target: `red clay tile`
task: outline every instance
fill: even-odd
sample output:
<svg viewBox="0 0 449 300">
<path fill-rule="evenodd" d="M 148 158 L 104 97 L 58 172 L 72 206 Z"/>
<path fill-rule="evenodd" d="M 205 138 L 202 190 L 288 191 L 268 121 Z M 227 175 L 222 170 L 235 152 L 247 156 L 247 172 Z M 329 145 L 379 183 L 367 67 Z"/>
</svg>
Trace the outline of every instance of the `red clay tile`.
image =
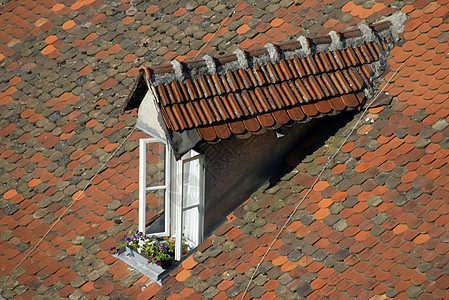
<svg viewBox="0 0 449 300">
<path fill-rule="evenodd" d="M 348 192 L 332 192 L 328 187 L 322 187 L 319 185 L 314 189 L 320 193 L 313 192 L 313 195 L 310 196 L 310 205 L 305 210 L 307 212 L 312 211 L 317 217 L 332 205 L 329 201 L 323 201 L 330 198 L 335 202 L 343 201 L 347 197 L 347 194 L 356 195 L 359 202 L 350 209 L 347 209 L 339 215 L 329 215 L 322 220 L 316 220 L 309 226 L 298 221 L 290 225 L 288 231 L 295 232 L 300 231 L 301 238 L 306 236 L 305 232 L 311 228 L 319 228 L 319 237 L 323 237 L 322 232 L 330 237 L 318 239 L 314 245 L 318 247 L 324 247 L 328 253 L 336 253 L 338 251 L 338 244 L 334 241 L 341 242 L 342 245 L 349 245 L 352 252 L 357 253 L 362 260 L 367 258 L 370 252 L 363 249 L 367 244 L 371 249 L 380 249 L 381 247 L 378 245 L 384 242 L 379 242 L 376 244 L 376 241 L 389 241 L 391 247 L 403 252 L 400 257 L 397 257 L 397 267 L 390 267 L 393 273 L 400 276 L 399 279 L 386 273 L 385 276 L 380 272 L 366 270 L 363 274 L 357 274 L 356 281 L 366 276 L 373 280 L 367 280 L 359 286 L 352 285 L 347 282 L 358 272 L 363 270 L 357 268 L 362 268 L 362 265 L 359 266 L 360 261 L 353 265 L 356 272 L 347 272 L 344 279 L 340 274 L 331 274 L 318 276 L 323 282 L 311 280 L 314 287 L 320 287 L 320 290 L 309 294 L 311 298 L 323 298 L 323 296 L 332 298 L 344 298 L 349 295 L 356 297 L 369 298 L 372 294 L 366 296 L 362 288 L 377 293 L 379 295 L 385 294 L 388 288 L 396 287 L 403 292 L 405 287 L 403 281 L 410 280 L 414 285 L 424 284 L 424 286 L 428 287 L 427 276 L 436 277 L 433 281 L 440 279 L 442 272 L 438 273 L 431 270 L 414 278 L 412 274 L 416 266 L 416 257 L 419 257 L 418 250 L 415 249 L 432 249 L 433 255 L 425 254 L 423 259 L 436 264 L 442 263 L 436 258 L 436 255 L 443 255 L 448 252 L 444 249 L 443 243 L 437 243 L 436 239 L 444 234 L 440 231 L 448 221 L 445 214 L 447 209 L 444 205 L 439 206 L 435 200 L 445 199 L 447 193 L 447 175 L 449 171 L 444 168 L 445 158 L 447 157 L 444 152 L 440 152 L 438 143 L 442 142 L 446 134 L 441 132 L 433 135 L 430 140 L 430 145 L 425 147 L 425 153 L 416 149 L 415 143 L 419 142 L 418 137 L 424 126 L 432 126 L 438 119 L 446 119 L 446 110 L 441 108 L 448 108 L 444 95 L 436 90 L 446 91 L 443 83 L 446 76 L 445 72 L 440 72 L 447 67 L 446 61 L 434 59 L 435 52 L 437 55 L 445 53 L 446 49 L 441 46 L 443 44 L 435 40 L 444 38 L 444 35 L 436 31 L 444 32 L 442 19 L 447 12 L 440 8 L 433 8 L 432 5 L 426 7 L 427 2 L 418 2 L 414 6 L 425 8 L 426 16 L 421 9 L 415 9 L 412 5 L 407 5 L 401 10 L 409 13 L 411 17 L 406 21 L 405 31 L 425 32 L 427 36 L 424 41 L 424 35 L 418 36 L 415 33 L 405 32 L 404 37 L 412 41 L 412 44 L 416 45 L 416 42 L 426 48 L 414 49 L 417 48 L 406 43 L 404 46 L 396 46 L 391 55 L 397 62 L 392 62 L 390 67 L 393 69 L 399 61 L 401 64 L 405 60 L 408 67 L 401 70 L 401 76 L 413 81 L 418 84 L 416 87 L 414 84 L 407 83 L 407 81 L 398 81 L 396 87 L 389 92 L 397 96 L 399 101 L 393 101 L 392 109 L 401 113 L 393 123 L 397 125 L 382 131 L 384 126 L 376 129 L 381 131 L 382 134 L 388 135 L 388 139 L 381 135 L 376 141 L 384 145 L 373 151 L 359 149 L 360 146 L 354 151 L 354 144 L 348 143 L 345 147 L 346 153 L 351 153 L 352 157 L 360 158 L 363 161 L 356 166 L 356 171 L 369 179 L 360 185 L 360 188 L 346 188 Z M 282 23 L 276 24 L 277 20 L 271 21 L 283 34 L 292 30 L 304 30 L 298 26 L 306 25 L 303 18 L 294 18 L 297 12 L 306 15 L 306 7 L 314 12 L 306 17 L 309 19 L 313 17 L 313 13 L 320 11 L 320 6 L 312 1 L 276 11 L 274 15 L 280 19 Z M 66 7 L 64 5 L 51 2 L 43 6 L 29 2 L 24 7 L 33 8 L 33 14 L 43 14 L 49 21 L 43 19 L 32 25 L 41 26 L 41 30 L 48 30 L 51 28 L 57 28 L 52 23 L 55 22 L 56 17 L 67 16 Z M 116 177 L 108 176 L 107 172 L 102 180 L 94 183 L 97 188 L 90 192 L 101 194 L 101 189 L 107 189 L 108 200 L 100 200 L 100 206 L 105 206 L 112 197 L 117 197 L 123 190 L 118 189 L 126 189 L 131 185 L 122 183 Z M 366 220 L 359 224 L 359 231 L 357 233 L 352 229 L 345 232 L 354 236 L 350 238 L 344 236 L 338 232 L 335 236 L 323 229 L 333 227 L 326 224 L 328 220 L 333 222 L 337 219 L 331 219 L 336 217 L 347 216 L 347 221 L 358 223 L 355 216 L 362 212 L 363 218 Z M 371 183 L 375 181 L 374 178 L 378 173 L 373 172 L 378 166 L 379 170 L 386 173 L 395 172 L 395 162 L 400 165 L 397 166 L 408 173 L 401 173 L 400 176 L 405 176 L 406 182 L 402 182 L 395 189 L 389 189 L 385 186 L 376 186 Z M 358 24 L 360 18 L 371 16 L 371 13 L 377 12 L 381 15 L 389 12 L 392 8 L 384 9 L 385 4 L 377 3 L 370 10 L 351 2 L 342 7 L 347 13 L 359 16 L 348 21 L 349 24 Z M 385 231 L 391 231 L 379 237 L 369 236 L 367 233 L 372 227 L 369 227 L 369 221 L 376 216 L 372 212 L 387 212 L 388 216 L 397 219 L 397 222 L 406 222 L 391 228 L 393 222 L 386 222 L 382 225 Z M 229 126 L 230 131 L 233 135 L 246 134 L 247 130 L 256 132 L 262 127 L 273 127 L 275 122 L 283 123 L 285 119 L 272 118 L 270 126 L 266 120 L 259 116 L 256 123 L 247 122 L 245 125 L 243 122 L 233 127 Z M 426 193 L 410 202 L 419 204 L 415 208 L 409 204 L 399 210 L 388 211 L 394 206 L 394 201 L 398 194 L 391 194 L 390 191 L 396 190 L 396 192 L 408 192 L 413 187 Z M 38 188 L 42 186 L 42 183 L 54 182 L 55 186 L 62 176 L 64 181 L 73 176 L 76 166 L 73 163 L 69 164 L 69 169 L 73 169 L 73 172 L 63 172 L 64 175 L 50 178 L 51 172 L 43 173 L 34 169 L 29 173 L 34 176 L 27 181 L 27 184 L 36 185 L 39 179 L 42 183 L 34 187 Z M 48 135 L 45 134 L 41 137 L 37 136 L 40 143 L 46 142 L 45 147 L 51 148 L 52 151 L 55 149 L 55 146 L 61 139 L 70 140 L 68 133 L 73 131 L 73 135 L 75 128 L 69 129 L 70 126 L 73 126 L 73 123 L 64 128 L 66 131 L 63 134 L 55 134 L 53 138 L 52 134 Z M 20 22 L 19 16 L 28 14 L 21 7 L 21 4 L 11 2 L 3 7 L 6 8 L 1 17 L 5 17 L 16 24 Z M 128 55 L 137 53 L 129 53 L 127 49 L 121 49 L 120 38 L 117 38 L 116 45 L 110 52 L 101 50 L 94 54 L 98 58 L 115 59 L 114 54 L 118 53 L 119 60 Z M 2 217 L 2 222 L 5 222 L 9 228 L 14 229 L 20 225 L 18 223 L 28 223 L 28 230 L 37 229 L 42 227 L 35 227 L 38 223 L 37 220 L 29 222 L 30 220 L 22 215 L 18 214 L 17 221 L 8 221 L 15 218 Z M 13 81 L 10 84 L 16 87 L 16 89 L 5 88 L 7 94 L 14 96 L 1 97 L 0 102 L 3 105 L 14 103 L 17 92 L 21 93 L 22 87 L 19 86 L 24 83 Z M 290 110 L 290 108 L 284 110 L 287 112 L 288 122 L 304 120 L 305 116 L 299 104 L 291 104 L 291 102 L 281 102 L 285 105 L 298 105 L 296 111 Z M 57 57 L 59 60 L 67 52 L 63 52 L 53 36 L 48 41 L 55 49 L 49 48 L 45 50 L 50 57 Z M 48 115 L 40 114 L 37 108 L 34 113 L 31 111 L 22 114 L 35 126 L 46 119 Z M 21 166 L 22 170 L 26 167 L 26 164 L 29 162 L 20 155 L 16 157 L 13 153 L 10 154 L 2 149 L 2 157 L 8 157 L 8 162 L 16 163 Z M 410 119 L 419 116 L 420 110 L 425 110 L 433 116 L 416 122 L 423 123 L 419 125 L 403 122 L 403 115 L 410 116 Z M 46 106 L 52 110 L 60 110 L 61 112 L 69 107 L 67 100 L 58 98 L 47 104 L 53 103 Z M 97 11 L 89 13 L 90 23 L 99 24 L 104 20 L 111 17 Z M 443 291 L 445 291 L 444 280 L 438 281 L 438 287 L 429 288 L 428 295 L 444 297 Z M 345 163 L 336 164 L 331 173 L 339 176 L 335 179 L 346 178 L 346 172 L 344 172 L 350 165 L 346 166 Z M 112 159 L 109 165 L 121 171 L 119 173 L 124 174 L 127 168 L 124 171 L 120 165 L 124 163 L 131 164 L 135 162 L 132 159 L 124 159 L 122 163 L 119 159 Z M 98 8 L 101 1 L 85 3 L 83 6 L 79 3 L 70 3 L 74 9 L 84 13 L 84 6 L 89 5 L 89 9 Z M 245 12 L 255 7 L 244 3 L 238 7 L 239 18 L 242 20 L 253 13 Z M 134 24 L 139 28 L 140 20 L 138 14 L 131 10 L 127 11 L 127 17 L 125 17 L 125 23 L 132 20 L 131 24 Z M 107 143 L 107 139 L 116 131 L 121 129 L 110 128 L 104 130 L 104 137 L 101 148 L 113 147 Z M 266 232 L 276 232 L 278 223 L 275 215 L 271 216 L 273 223 L 267 223 L 262 227 Z M 99 290 L 93 290 L 93 285 L 89 288 L 88 283 L 85 284 L 81 288 L 83 292 L 91 293 L 87 297 L 98 297 L 102 287 L 99 286 Z M 370 255 L 370 261 L 373 265 L 381 265 L 381 269 L 387 268 L 382 263 L 382 253 Z M 31 159 L 36 161 L 40 168 L 46 168 L 52 161 L 46 157 L 35 157 Z M 143 292 L 143 298 L 151 297 L 160 291 L 159 286 L 153 285 Z M 298 270 L 301 268 L 297 267 L 292 269 L 289 274 L 296 274 L 297 282 L 291 282 L 291 287 L 294 290 L 299 281 L 299 277 L 306 273 L 301 269 L 301 271 Z M 376 207 L 366 208 L 366 203 L 371 203 L 372 200 L 371 195 L 382 196 L 382 203 Z M 26 209 L 24 206 L 29 199 L 20 199 L 10 194 L 5 194 L 12 202 L 19 203 L 21 209 Z M 337 26 L 347 26 L 339 20 L 327 20 L 325 27 L 338 30 Z M 92 199 L 87 197 L 80 199 L 79 203 L 93 209 L 97 209 L 98 205 L 92 202 Z M 24 59 L 5 65 L 12 70 L 21 68 L 27 72 L 24 68 Z M 12 36 L 23 38 L 22 31 L 29 32 L 34 35 L 37 31 L 28 30 L 26 26 L 17 26 L 23 30 L 16 30 L 16 32 L 12 32 Z M 416 222 L 418 219 L 426 220 L 427 224 L 436 224 L 440 230 L 430 230 Z M 89 76 L 93 71 L 86 67 L 88 69 L 83 69 L 83 66 L 76 66 L 74 73 L 80 72 L 78 75 Z M 188 288 L 181 290 L 179 298 L 193 297 L 194 289 Z M 328 108 L 318 105 L 314 109 L 307 111 L 313 116 L 319 112 L 328 113 Z M 397 134 L 401 133 L 400 130 L 406 129 L 407 136 L 400 140 L 401 144 L 397 145 L 398 141 L 391 139 Z M 333 110 L 339 111 L 345 109 L 344 103 L 340 100 L 340 103 L 329 102 Z M 384 113 L 388 113 L 388 108 L 381 109 L 381 108 L 369 111 L 378 114 L 378 118 L 385 119 Z M 6 51 L 1 51 L 4 54 L 0 55 L 0 62 L 12 56 L 14 52 L 11 49 L 6 49 Z M 89 157 L 84 162 L 79 162 L 80 167 L 98 163 L 96 158 Z M 135 296 L 141 287 L 126 288 L 123 294 Z M 80 110 L 76 113 L 67 113 L 69 121 L 74 121 L 85 112 Z M 158 5 L 151 5 L 146 13 L 149 17 L 160 9 L 163 10 L 163 7 L 158 7 Z M 268 37 L 258 34 L 252 40 L 260 44 L 266 43 Z M 32 139 L 33 133 L 22 134 L 18 139 L 19 143 L 24 143 L 28 139 Z M 270 253 L 270 259 L 274 261 L 278 255 L 277 251 L 282 251 L 283 248 L 282 244 L 276 244 L 278 250 Z M 70 252 L 74 251 L 70 242 L 56 243 Z M 313 93 L 316 96 L 321 93 L 331 92 L 331 89 L 318 89 L 314 81 L 315 87 Z M 82 148 L 87 153 L 82 153 L 91 156 L 99 146 Z M 47 197 L 57 195 L 58 190 L 54 186 L 46 191 Z M 180 8 L 172 14 L 187 17 L 187 9 Z M 256 31 L 265 32 L 270 29 L 267 23 L 265 28 L 263 25 L 255 25 Z M 263 255 L 266 249 L 261 247 L 254 250 L 254 253 L 257 253 L 257 259 Z M 281 265 L 279 269 L 289 270 L 292 266 L 290 260 Z M 66 228 L 58 228 L 59 234 L 71 237 L 72 232 L 66 232 Z M 112 297 L 109 284 L 104 284 L 105 287 L 102 293 L 107 294 Z M 220 30 L 216 37 L 226 37 L 225 33 L 229 34 L 230 30 Z M 407 227 L 407 230 L 394 237 L 394 230 L 397 232 L 401 231 L 399 226 L 402 225 Z M 334 286 L 342 281 L 347 281 L 338 286 L 341 290 L 338 289 L 322 282 L 333 283 Z M 67 288 L 59 290 L 60 296 L 65 297 L 69 289 Z M 131 7 L 129 4 L 120 6 L 119 10 L 124 12 Z M 14 173 L 17 181 L 23 176 L 18 170 Z M 411 239 L 409 228 L 415 230 L 417 235 Z M 402 244 L 397 241 L 401 240 L 403 235 L 410 241 Z M 79 23 L 79 17 L 71 16 L 73 18 L 72 25 Z M 278 108 L 279 102 L 267 102 L 258 106 L 275 104 Z M 264 207 L 260 211 L 260 216 L 266 215 L 268 210 Z M 276 197 L 284 197 L 284 189 L 276 194 Z M 283 184 L 293 184 L 293 181 L 297 181 L 299 177 L 294 177 L 295 179 L 288 182 L 284 181 Z M 320 164 L 320 158 L 310 163 L 315 166 Z M 290 209 L 284 209 L 278 214 L 284 216 Z M 152 27 L 150 26 L 141 32 L 138 29 L 137 34 L 147 32 Z M 102 242 L 98 245 L 103 249 L 109 241 Z M 51 33 L 62 40 L 64 39 L 65 35 L 56 35 L 56 32 Z M 10 243 L 19 243 L 20 239 L 14 237 Z M 264 297 L 276 296 L 274 292 L 266 293 Z M 67 18 L 57 24 L 64 24 L 68 28 Z M 217 140 L 217 132 L 214 131 L 211 140 Z M 353 240 L 362 241 L 363 243 L 350 244 L 351 239 Z M 295 199 L 288 198 L 289 204 L 296 204 Z M 412 145 L 412 149 L 401 147 L 402 144 Z M 95 128 L 96 124 L 90 122 L 87 128 Z M 121 87 L 122 83 L 113 84 L 114 89 Z M 65 266 L 65 271 L 57 274 L 68 274 L 68 266 Z M 57 206 L 51 205 L 51 211 L 58 211 Z M 316 66 L 319 69 L 326 66 L 324 62 Z M 410 92 L 402 92 L 403 89 L 399 85 L 403 85 Z M 53 9 L 56 13 L 50 14 L 44 11 Z M 123 212 L 125 216 L 132 218 L 132 215 L 128 212 Z M 218 293 L 217 297 L 221 296 L 227 297 L 226 293 Z M 230 108 L 231 114 L 237 114 L 237 110 L 234 112 L 234 108 Z M 12 128 L 2 129 L 2 135 Z M 282 39 L 284 35 L 276 35 L 274 38 Z M 15 8 L 15 14 L 10 13 L 9 17 L 7 13 Z M 262 235 L 259 239 L 262 242 L 267 236 Z M 249 21 L 245 19 L 244 23 L 254 28 L 253 25 L 249 25 Z M 386 256 L 391 257 L 393 252 L 386 252 Z M 425 78 L 430 76 L 434 78 L 433 82 Z M 79 26 L 73 26 L 70 30 L 75 31 Z M 109 184 L 115 185 L 109 189 L 105 185 Z M 415 258 L 407 260 L 408 255 L 412 255 Z M 282 88 L 282 92 L 288 94 L 288 90 Z M 208 260 L 200 265 L 209 265 Z M 13 134 L 15 128 L 5 136 Z M 110 48 L 110 45 L 104 45 L 104 49 Z M 363 55 L 362 59 L 370 57 L 362 53 Z M 107 248 L 102 251 L 102 255 L 105 255 Z M 247 42 L 247 47 L 252 47 L 250 42 Z M 296 98 L 298 91 L 292 92 Z M 126 175 L 128 179 L 136 180 L 130 176 Z M 35 202 L 43 200 L 35 197 Z M 438 212 L 434 210 L 442 207 L 442 210 Z M 318 271 L 319 274 L 323 273 L 324 268 Z M 80 44 L 80 47 L 87 47 L 86 44 Z M 130 56 L 126 60 L 131 61 L 133 56 Z M 373 126 L 375 129 L 377 120 L 375 120 Z M 241 247 L 246 244 L 244 242 L 237 247 Z M 159 298 L 168 298 L 169 294 Z M 174 55 L 174 50 L 167 57 Z M 87 39 L 92 39 L 94 35 L 89 36 Z M 210 121 L 205 114 L 206 122 Z M 300 182 L 307 180 L 301 177 Z M 428 26 L 420 24 L 424 21 Z M 415 70 L 423 70 L 414 74 Z M 24 110 L 17 112 L 19 116 Z M 294 166 L 302 162 L 296 161 Z M 412 211 L 408 215 L 404 211 Z M 271 30 L 270 35 L 277 31 Z M 190 125 L 199 126 L 193 122 Z M 253 265 L 253 260 L 250 260 L 250 265 Z M 290 29 L 287 29 L 287 25 L 291 25 Z M 413 57 L 413 55 L 420 55 L 420 57 Z M 434 211 L 430 213 L 427 210 L 430 209 Z M 41 50 L 45 49 L 46 42 Z M 250 258 L 244 255 L 239 257 Z M 419 84 L 425 84 L 426 86 L 419 86 Z M 94 231 L 86 233 L 95 234 Z M 46 34 L 41 39 L 48 37 Z M 434 54 L 429 49 L 434 49 Z M 317 79 L 318 84 L 323 84 Z M 370 153 L 375 153 L 375 156 L 370 155 Z M 290 14 L 290 22 L 287 18 Z M 106 58 L 109 53 L 112 56 Z M 101 70 L 95 70 L 99 74 Z M 34 213 L 27 210 L 26 213 Z M 226 289 L 232 289 L 232 285 Z M 118 74 L 123 75 L 121 70 Z M 71 103 L 72 105 L 80 99 Z M 46 281 L 47 284 L 53 280 Z M 113 269 L 114 272 L 121 272 Z M 444 8 L 444 3 L 440 6 Z M 35 23 L 38 19 L 33 19 Z M 248 34 L 249 30 L 243 34 Z M 330 62 L 332 67 L 334 62 Z M 107 102 L 102 105 L 107 106 Z M 118 288 L 116 292 L 121 292 Z M 79 217 L 83 216 L 80 212 Z M 32 235 L 36 234 L 33 230 Z M 295 36 L 297 32 L 291 35 Z M 9 44 L 10 40 L 5 42 Z M 414 92 L 416 96 L 411 95 Z M 430 102 L 432 105 L 424 102 Z M 213 111 L 214 116 L 217 113 Z M 79 161 L 80 157 L 75 159 Z M 27 240 L 27 234 L 24 235 Z M 127 269 L 121 266 L 121 269 Z M 86 51 L 90 48 L 83 49 Z M 57 47 L 59 51 L 55 51 Z M 118 51 L 123 50 L 119 54 Z M 280 72 L 275 68 L 276 72 Z M 111 179 L 111 181 L 103 179 Z M 85 228 L 81 228 L 84 232 Z M 22 294 L 24 298 L 26 294 Z M 80 37 L 81 40 L 85 37 Z M 420 63 L 422 60 L 427 60 Z M 229 229 L 226 232 L 231 232 Z M 67 287 L 70 287 L 70 282 Z M 30 17 L 34 18 L 36 15 Z M 156 290 L 154 286 L 158 287 Z"/>
<path fill-rule="evenodd" d="M 268 281 L 264 284 L 264 286 L 265 290 L 270 291 L 274 291 L 279 285 L 278 281 L 274 280 L 270 280 Z"/>
</svg>

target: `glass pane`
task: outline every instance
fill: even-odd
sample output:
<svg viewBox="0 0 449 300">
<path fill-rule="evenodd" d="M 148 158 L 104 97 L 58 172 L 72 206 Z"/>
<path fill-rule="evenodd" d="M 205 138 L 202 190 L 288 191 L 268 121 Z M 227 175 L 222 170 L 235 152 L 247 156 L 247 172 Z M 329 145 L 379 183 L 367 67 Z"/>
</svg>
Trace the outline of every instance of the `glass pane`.
<svg viewBox="0 0 449 300">
<path fill-rule="evenodd" d="M 183 230 L 184 236 L 196 246 L 199 242 L 200 220 L 200 173 L 199 175 L 200 169 L 199 160 L 195 158 L 195 160 L 184 163 L 183 186 Z"/>
<path fill-rule="evenodd" d="M 146 144 L 146 168 L 147 172 L 146 177 L 146 181 L 147 187 L 162 186 L 165 184 L 165 144 L 158 142 L 151 142 Z"/>
<path fill-rule="evenodd" d="M 146 233 L 156 233 L 165 231 L 165 190 L 156 190 L 147 192 L 146 199 Z"/>
</svg>

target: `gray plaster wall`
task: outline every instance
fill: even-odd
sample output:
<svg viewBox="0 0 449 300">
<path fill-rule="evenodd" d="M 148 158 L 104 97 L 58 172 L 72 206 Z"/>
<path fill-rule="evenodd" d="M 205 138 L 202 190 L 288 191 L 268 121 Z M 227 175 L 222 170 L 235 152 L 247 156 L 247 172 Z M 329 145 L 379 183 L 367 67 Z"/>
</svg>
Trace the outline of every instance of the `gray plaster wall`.
<svg viewBox="0 0 449 300">
<path fill-rule="evenodd" d="M 255 135 L 247 139 L 233 139 L 220 142 L 214 145 L 208 145 L 205 152 L 205 165 L 206 169 L 205 188 L 205 204 L 204 237 L 210 235 L 217 226 L 222 223 L 227 215 L 237 206 L 250 197 L 253 192 L 284 167 L 286 156 L 307 137 L 315 126 L 318 120 L 313 120 L 304 124 L 297 124 L 288 128 L 282 127 L 283 137 L 277 138 L 275 131 L 269 130 L 261 135 Z"/>
</svg>

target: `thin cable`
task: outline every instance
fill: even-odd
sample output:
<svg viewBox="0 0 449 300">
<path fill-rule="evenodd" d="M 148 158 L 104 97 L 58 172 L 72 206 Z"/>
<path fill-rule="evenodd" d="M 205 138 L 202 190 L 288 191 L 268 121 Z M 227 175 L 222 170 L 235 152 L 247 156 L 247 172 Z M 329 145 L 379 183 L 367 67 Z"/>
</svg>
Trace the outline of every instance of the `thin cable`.
<svg viewBox="0 0 449 300">
<path fill-rule="evenodd" d="M 346 143 L 361 121 L 370 107 L 378 98 L 397 73 L 402 67 L 405 63 L 404 61 L 395 71 L 387 82 L 384 86 L 372 100 L 363 111 L 359 118 L 338 148 L 330 158 L 317 176 L 311 187 L 307 191 L 305 195 L 302 198 L 297 204 L 292 212 L 267 249 L 265 253 L 256 267 L 244 292 L 241 299 L 243 299 L 248 291 L 251 284 L 260 266 L 263 262 L 274 244 L 287 226 L 293 216 L 299 208 L 299 207 L 310 193 L 316 184 L 320 179 L 322 175 L 327 168 Z"/>
<path fill-rule="evenodd" d="M 10 273 L 0 289 L 0 293 L 3 291 L 4 287 L 9 280 L 13 273 L 29 256 L 40 244 L 56 225 L 66 214 L 68 211 L 84 192 L 94 179 L 109 161 L 121 147 L 128 139 L 133 132 L 135 131 L 136 127 L 135 126 L 125 139 L 114 151 L 108 159 L 96 173 L 91 179 L 81 192 L 66 209 L 61 215 L 61 216 L 57 218 L 49 229 L 33 248 L 29 251 L 14 269 Z M 236 8 L 243 0 L 240 0 L 234 7 L 225 19 L 221 22 L 219 27 L 214 33 L 210 39 L 205 43 L 193 59 L 196 59 L 200 55 L 207 45 L 214 39 L 218 32 L 224 25 L 234 12 L 235 12 Z M 154 92 L 151 88 L 153 95 Z"/>
<path fill-rule="evenodd" d="M 221 22 L 219 27 L 214 33 L 210 39 L 202 46 L 198 53 L 194 56 L 193 60 L 197 58 L 200 55 L 207 45 L 209 45 L 212 40 L 213 39 L 214 39 L 219 30 L 223 27 L 226 22 L 231 16 L 235 11 L 237 6 L 244 0 L 240 0 L 234 7 L 225 19 Z"/>
<path fill-rule="evenodd" d="M 0 293 L 2 292 L 6 284 L 11 277 L 13 273 L 31 254 L 40 244 L 62 218 L 66 215 L 69 210 L 81 196 L 90 185 L 95 178 L 106 165 L 115 154 L 123 145 L 129 138 L 134 131 L 135 131 L 136 127 L 134 127 L 131 132 L 127 135 L 125 139 L 113 152 L 110 156 L 101 167 L 89 181 L 84 188 L 66 209 L 53 223 L 48 230 L 44 235 L 38 242 L 23 258 L 10 273 L 0 289 Z"/>
</svg>

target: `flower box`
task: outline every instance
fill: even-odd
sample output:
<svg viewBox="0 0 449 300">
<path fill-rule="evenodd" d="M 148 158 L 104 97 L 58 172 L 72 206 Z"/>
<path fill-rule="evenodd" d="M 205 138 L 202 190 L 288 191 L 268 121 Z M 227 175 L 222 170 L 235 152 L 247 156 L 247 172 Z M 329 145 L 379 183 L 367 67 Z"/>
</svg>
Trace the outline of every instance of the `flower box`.
<svg viewBox="0 0 449 300">
<path fill-rule="evenodd" d="M 162 268 L 163 267 L 152 263 L 149 264 L 147 255 L 143 253 L 139 253 L 128 247 L 123 247 L 120 253 L 113 254 L 113 256 L 129 265 L 131 267 L 137 270 L 143 274 L 147 276 L 162 286 L 162 281 L 169 277 L 170 272 L 175 268 L 176 268 L 177 264 L 172 264 L 172 266 L 166 269 Z"/>
<path fill-rule="evenodd" d="M 135 230 L 133 230 L 126 235 L 124 243 L 117 247 L 113 247 L 109 250 L 115 254 L 121 254 L 123 247 L 129 247 L 133 251 L 138 253 L 146 258 L 148 264 L 155 264 L 165 269 L 169 268 L 173 263 L 175 248 L 175 239 L 171 237 L 158 237 L 142 233 Z M 183 255 L 187 253 L 189 247 L 184 238 L 182 244 L 182 251 Z"/>
<path fill-rule="evenodd" d="M 172 266 L 174 258 L 175 257 L 169 254 L 171 253 L 167 253 L 171 256 L 170 257 L 169 259 L 162 260 L 158 262 L 156 262 L 154 263 L 164 269 L 167 269 Z M 149 264 L 153 262 L 155 259 L 155 257 L 149 255 L 142 251 L 138 252 L 140 251 L 135 247 L 129 246 L 130 249 L 138 253 L 142 256 L 147 259 L 147 261 Z"/>
</svg>

